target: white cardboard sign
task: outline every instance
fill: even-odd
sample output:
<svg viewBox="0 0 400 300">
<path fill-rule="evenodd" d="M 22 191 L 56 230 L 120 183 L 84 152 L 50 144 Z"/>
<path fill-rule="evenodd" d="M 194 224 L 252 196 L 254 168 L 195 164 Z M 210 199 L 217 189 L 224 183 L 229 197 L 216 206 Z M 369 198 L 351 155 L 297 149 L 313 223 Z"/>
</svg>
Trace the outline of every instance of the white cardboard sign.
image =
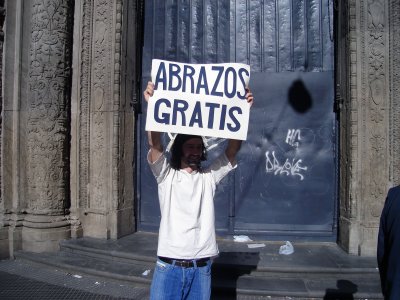
<svg viewBox="0 0 400 300">
<path fill-rule="evenodd" d="M 248 85 L 250 77 L 250 69 L 248 65 L 235 63 L 217 64 L 189 64 L 153 59 L 151 75 L 155 88 L 153 96 L 149 99 L 148 104 L 146 124 L 146 131 L 153 131 L 192 134 L 210 137 L 228 138 L 246 140 L 249 120 L 250 107 L 245 98 L 245 89 Z"/>
</svg>

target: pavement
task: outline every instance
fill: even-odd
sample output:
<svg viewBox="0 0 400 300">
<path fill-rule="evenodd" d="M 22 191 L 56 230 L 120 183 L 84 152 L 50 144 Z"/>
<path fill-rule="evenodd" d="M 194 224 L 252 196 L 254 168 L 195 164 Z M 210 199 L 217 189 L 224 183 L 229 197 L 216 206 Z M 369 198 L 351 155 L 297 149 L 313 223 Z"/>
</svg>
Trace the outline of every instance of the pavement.
<svg viewBox="0 0 400 300">
<path fill-rule="evenodd" d="M 148 299 L 149 293 L 148 288 L 142 287 L 135 287 L 134 285 L 112 280 L 102 277 L 98 277 L 76 272 L 70 273 L 63 270 L 51 267 L 47 267 L 23 260 L 15 259 L 17 260 L 0 260 L 0 299 L 4 300 L 13 299 L 36 299 L 40 300 L 83 299 L 97 300 L 120 299 L 133 299 L 137 300 Z"/>
</svg>

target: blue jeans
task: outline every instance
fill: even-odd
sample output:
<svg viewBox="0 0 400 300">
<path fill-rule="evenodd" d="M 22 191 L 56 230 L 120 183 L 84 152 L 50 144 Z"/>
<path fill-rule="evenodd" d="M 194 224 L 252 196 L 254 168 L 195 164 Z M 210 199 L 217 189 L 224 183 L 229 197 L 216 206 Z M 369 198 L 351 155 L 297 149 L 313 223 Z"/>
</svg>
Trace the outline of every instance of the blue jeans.
<svg viewBox="0 0 400 300">
<path fill-rule="evenodd" d="M 185 268 L 179 266 L 175 266 L 175 264 L 168 264 L 159 260 L 157 260 L 150 291 L 150 300 L 209 300 L 211 293 L 211 260 L 209 260 L 206 266 L 200 267 Z"/>
</svg>

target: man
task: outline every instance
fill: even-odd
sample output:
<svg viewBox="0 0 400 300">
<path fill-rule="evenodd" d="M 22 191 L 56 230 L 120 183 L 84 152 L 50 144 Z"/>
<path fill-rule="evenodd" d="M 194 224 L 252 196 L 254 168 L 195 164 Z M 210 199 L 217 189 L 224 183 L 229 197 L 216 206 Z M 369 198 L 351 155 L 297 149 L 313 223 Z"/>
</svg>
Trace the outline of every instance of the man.
<svg viewBox="0 0 400 300">
<path fill-rule="evenodd" d="M 377 256 L 381 282 L 382 292 L 386 300 L 387 299 L 400 299 L 400 185 L 389 190 L 381 216 L 378 239 Z"/>
<path fill-rule="evenodd" d="M 229 140 L 225 151 L 205 171 L 201 167 L 201 161 L 206 160 L 206 150 L 202 138 L 196 135 L 177 135 L 172 146 L 170 163 L 166 158 L 161 140 L 161 132 L 148 132 L 149 151 L 148 156 L 148 162 L 158 184 L 158 192 L 161 214 L 157 254 L 158 258 L 151 287 L 150 298 L 154 300 L 167 299 L 210 299 L 211 289 L 211 258 L 218 255 L 218 248 L 216 242 L 214 221 L 214 206 L 213 202 L 216 186 L 221 180 L 225 176 L 236 167 L 235 157 L 241 146 L 241 140 Z M 149 82 L 144 93 L 146 102 L 154 93 L 154 84 Z M 251 92 L 247 90 L 246 97 L 248 103 L 252 106 L 253 98 Z"/>
</svg>

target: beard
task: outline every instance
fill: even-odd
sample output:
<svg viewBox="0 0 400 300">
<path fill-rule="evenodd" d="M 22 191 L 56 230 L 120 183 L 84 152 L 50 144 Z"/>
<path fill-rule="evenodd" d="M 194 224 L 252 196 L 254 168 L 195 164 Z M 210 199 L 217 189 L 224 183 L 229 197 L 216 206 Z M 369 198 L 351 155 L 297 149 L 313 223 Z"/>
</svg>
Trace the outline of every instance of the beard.
<svg viewBox="0 0 400 300">
<path fill-rule="evenodd" d="M 185 163 L 189 166 L 192 167 L 199 167 L 201 163 L 201 157 L 196 155 L 191 155 L 189 156 L 184 158 Z"/>
</svg>

